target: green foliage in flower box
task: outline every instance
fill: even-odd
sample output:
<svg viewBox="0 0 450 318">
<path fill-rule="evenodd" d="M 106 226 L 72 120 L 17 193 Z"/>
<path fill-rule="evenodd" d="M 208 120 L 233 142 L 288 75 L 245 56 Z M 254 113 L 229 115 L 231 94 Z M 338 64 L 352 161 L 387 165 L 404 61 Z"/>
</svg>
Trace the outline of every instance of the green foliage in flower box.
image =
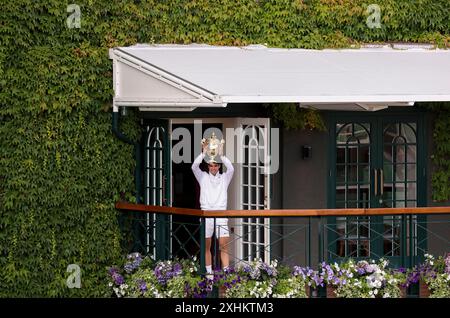
<svg viewBox="0 0 450 318">
<path fill-rule="evenodd" d="M 450 298 L 450 252 L 445 256 L 434 257 L 433 255 L 427 254 L 425 256 L 425 261 L 421 268 L 421 273 L 426 284 L 427 284 L 430 291 L 430 298 Z"/>
</svg>

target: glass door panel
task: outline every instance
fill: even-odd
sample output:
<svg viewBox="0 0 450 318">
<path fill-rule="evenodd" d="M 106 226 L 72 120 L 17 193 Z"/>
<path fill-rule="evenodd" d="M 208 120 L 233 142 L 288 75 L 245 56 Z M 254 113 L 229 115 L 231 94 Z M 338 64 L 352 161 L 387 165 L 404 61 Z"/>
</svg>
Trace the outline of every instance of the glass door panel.
<svg viewBox="0 0 450 318">
<path fill-rule="evenodd" d="M 381 182 L 381 194 L 380 203 L 381 207 L 417 207 L 417 126 L 414 122 L 397 122 L 393 123 L 388 123 L 383 125 L 383 156 Z M 383 219 L 383 256 L 401 256 L 400 242 L 412 239 L 416 240 L 416 218 L 414 217 L 407 222 L 412 222 L 410 226 L 406 226 L 404 217 L 400 216 L 385 216 Z"/>
<path fill-rule="evenodd" d="M 369 123 L 336 123 L 336 162 L 335 166 L 336 176 L 335 191 L 336 207 L 341 208 L 366 208 L 371 206 L 370 202 L 371 198 L 370 187 L 371 189 L 371 177 L 370 173 L 371 169 L 371 145 L 370 130 L 371 128 Z M 338 217 L 336 220 L 336 231 L 337 235 L 336 244 L 337 248 L 336 253 L 338 257 L 366 257 L 370 255 L 370 218 L 364 217 Z"/>
</svg>

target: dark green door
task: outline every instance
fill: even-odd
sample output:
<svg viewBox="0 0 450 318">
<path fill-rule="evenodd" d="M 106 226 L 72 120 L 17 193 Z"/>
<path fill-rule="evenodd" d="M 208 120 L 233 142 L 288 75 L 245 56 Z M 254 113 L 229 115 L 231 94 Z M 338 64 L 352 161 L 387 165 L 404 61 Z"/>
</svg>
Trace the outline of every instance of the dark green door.
<svg viewBox="0 0 450 318">
<path fill-rule="evenodd" d="M 146 122 L 144 137 L 144 167 L 143 171 L 144 177 L 144 202 L 148 205 L 166 206 L 170 204 L 170 150 L 168 120 L 153 120 Z M 166 259 L 169 257 L 171 248 L 169 239 L 170 235 L 170 221 L 168 215 L 147 214 L 144 221 L 146 250 L 147 254 L 151 254 L 153 258 L 160 259 Z"/>
<path fill-rule="evenodd" d="M 360 114 L 335 114 L 329 121 L 331 151 L 330 162 L 330 172 L 329 207 L 346 209 L 357 208 L 392 207 L 411 207 L 425 205 L 425 199 L 423 129 L 423 121 L 420 116 L 385 114 L 358 115 Z M 399 265 L 413 262 L 418 250 L 418 242 L 424 243 L 422 239 L 418 240 L 417 219 L 409 216 L 382 216 L 378 217 L 338 217 L 330 219 L 327 246 L 328 258 L 389 258 L 391 262 Z"/>
</svg>

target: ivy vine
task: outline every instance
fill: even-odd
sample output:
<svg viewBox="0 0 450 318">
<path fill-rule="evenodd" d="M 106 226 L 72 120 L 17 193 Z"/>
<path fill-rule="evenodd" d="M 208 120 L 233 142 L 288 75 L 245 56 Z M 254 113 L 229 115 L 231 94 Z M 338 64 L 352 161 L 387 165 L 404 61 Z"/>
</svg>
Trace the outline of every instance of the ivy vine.
<svg viewBox="0 0 450 318">
<path fill-rule="evenodd" d="M 312 109 L 304 108 L 300 108 L 298 103 L 292 103 L 288 104 L 264 104 L 263 106 L 269 110 L 271 116 L 275 121 L 280 123 L 283 127 L 287 129 L 300 130 L 306 129 L 311 130 L 317 130 L 322 131 L 326 130 L 326 126 L 322 117 L 319 111 Z"/>
<path fill-rule="evenodd" d="M 432 198 L 434 201 L 443 202 L 450 200 L 450 102 L 444 103 L 419 103 L 418 105 L 431 111 L 434 113 L 433 150 L 431 157 L 433 163 L 432 180 Z"/>
</svg>

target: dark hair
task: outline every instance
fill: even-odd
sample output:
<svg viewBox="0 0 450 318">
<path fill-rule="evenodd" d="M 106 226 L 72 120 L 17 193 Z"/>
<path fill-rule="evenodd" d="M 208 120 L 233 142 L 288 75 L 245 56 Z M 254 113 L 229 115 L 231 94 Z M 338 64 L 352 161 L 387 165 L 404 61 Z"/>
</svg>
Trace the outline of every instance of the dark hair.
<svg viewBox="0 0 450 318">
<path fill-rule="evenodd" d="M 200 168 L 202 171 L 209 172 L 209 167 L 208 169 L 209 163 L 205 162 L 207 161 L 202 161 L 201 165 L 200 163 Z M 223 173 L 223 163 L 219 162 L 217 162 L 215 163 L 219 165 L 219 172 L 222 173 Z"/>
<path fill-rule="evenodd" d="M 209 172 L 208 171 L 208 164 L 204 161 L 201 162 L 199 167 L 201 171 Z"/>
</svg>

